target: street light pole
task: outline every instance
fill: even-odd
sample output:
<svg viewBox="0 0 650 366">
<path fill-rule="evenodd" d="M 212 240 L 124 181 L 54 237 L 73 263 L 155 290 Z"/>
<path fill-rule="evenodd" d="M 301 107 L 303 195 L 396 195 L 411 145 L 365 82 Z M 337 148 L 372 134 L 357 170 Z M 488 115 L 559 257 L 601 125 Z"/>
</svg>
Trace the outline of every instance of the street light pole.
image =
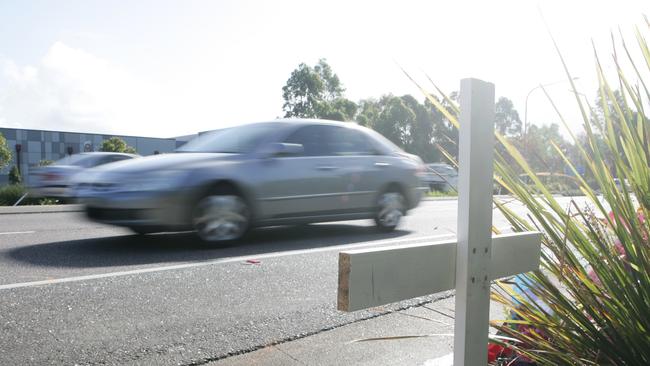
<svg viewBox="0 0 650 366">
<path fill-rule="evenodd" d="M 529 91 L 526 96 L 525 103 L 524 121 L 523 142 L 522 140 L 524 146 L 525 158 L 528 158 L 528 145 L 527 141 L 528 131 L 528 103 L 529 97 L 534 91 L 543 87 L 549 86 L 566 82 L 568 80 L 560 80 L 553 82 L 544 84 L 540 84 L 536 86 Z M 579 79 L 579 77 L 574 77 L 570 79 L 574 81 Z"/>
<path fill-rule="evenodd" d="M 566 82 L 568 80 L 560 80 L 558 81 L 557 81 L 545 84 L 540 84 L 536 86 L 529 91 L 526 96 L 525 102 L 524 131 L 524 136 L 527 136 L 528 128 L 528 117 L 527 119 L 528 111 L 528 103 L 529 97 L 532 93 L 534 91 L 543 87 L 549 86 Z M 574 77 L 570 79 L 574 81 L 579 79 L 579 77 Z"/>
</svg>

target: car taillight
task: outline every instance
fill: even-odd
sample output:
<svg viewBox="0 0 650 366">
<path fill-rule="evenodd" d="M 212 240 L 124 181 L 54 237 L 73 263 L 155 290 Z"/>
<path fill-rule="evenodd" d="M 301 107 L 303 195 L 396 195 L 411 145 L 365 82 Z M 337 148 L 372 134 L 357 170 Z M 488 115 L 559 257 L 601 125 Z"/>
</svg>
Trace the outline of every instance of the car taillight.
<svg viewBox="0 0 650 366">
<path fill-rule="evenodd" d="M 52 173 L 46 173 L 42 175 L 43 180 L 48 181 L 52 181 L 60 179 L 60 177 L 58 174 Z"/>
</svg>

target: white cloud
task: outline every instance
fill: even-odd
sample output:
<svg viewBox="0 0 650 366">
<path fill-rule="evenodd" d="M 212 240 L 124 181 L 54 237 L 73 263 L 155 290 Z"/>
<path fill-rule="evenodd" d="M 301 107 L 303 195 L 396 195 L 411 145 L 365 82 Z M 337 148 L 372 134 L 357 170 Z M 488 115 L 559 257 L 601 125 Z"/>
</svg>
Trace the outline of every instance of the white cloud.
<svg viewBox="0 0 650 366">
<path fill-rule="evenodd" d="M 174 103 L 160 88 L 144 81 L 108 61 L 57 41 L 48 51 L 37 66 L 21 66 L 10 60 L 0 60 L 0 85 L 5 85 L 0 92 L 0 122 L 3 126 L 71 131 L 159 136 L 170 136 L 175 132 L 168 122 L 176 114 L 169 110 L 174 108 Z"/>
</svg>

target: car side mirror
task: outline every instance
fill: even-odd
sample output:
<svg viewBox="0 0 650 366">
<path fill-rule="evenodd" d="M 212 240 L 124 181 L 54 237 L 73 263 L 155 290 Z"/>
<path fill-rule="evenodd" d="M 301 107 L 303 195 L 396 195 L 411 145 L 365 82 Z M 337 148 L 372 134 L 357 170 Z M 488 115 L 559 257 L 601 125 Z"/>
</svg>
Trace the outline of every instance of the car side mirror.
<svg viewBox="0 0 650 366">
<path fill-rule="evenodd" d="M 268 157 L 293 156 L 302 154 L 304 152 L 304 148 L 302 144 L 284 143 L 271 143 L 266 150 L 265 148 L 264 155 Z"/>
</svg>

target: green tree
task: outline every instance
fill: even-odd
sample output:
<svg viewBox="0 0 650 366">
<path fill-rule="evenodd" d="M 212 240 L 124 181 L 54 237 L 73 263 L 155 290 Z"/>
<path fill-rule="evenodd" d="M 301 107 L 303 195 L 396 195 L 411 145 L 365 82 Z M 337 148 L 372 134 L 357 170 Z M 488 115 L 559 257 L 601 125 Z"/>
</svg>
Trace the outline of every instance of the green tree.
<svg viewBox="0 0 650 366">
<path fill-rule="evenodd" d="M 108 152 L 113 152 L 128 153 L 135 154 L 136 152 L 135 148 L 127 145 L 125 141 L 118 137 L 112 137 L 103 141 L 99 151 Z"/>
<path fill-rule="evenodd" d="M 425 161 L 436 161 L 440 160 L 440 154 L 434 143 L 434 114 L 432 109 L 425 104 L 421 104 L 412 95 L 406 95 L 399 97 L 390 94 L 382 96 L 379 100 L 371 99 L 360 100 L 357 114 L 355 118 L 359 124 L 372 128 L 408 152 L 418 155 Z"/>
<path fill-rule="evenodd" d="M 321 103 L 321 109 L 316 117 L 320 118 L 339 121 L 349 121 L 353 119 L 356 113 L 358 107 L 355 103 L 347 99 L 343 98 L 336 98 L 333 102 L 329 103 Z"/>
<path fill-rule="evenodd" d="M 526 138 L 526 144 L 525 149 L 528 161 L 535 172 L 547 172 L 562 173 L 564 170 L 564 161 L 557 153 L 553 145 L 553 143 L 558 145 L 565 152 L 569 152 L 569 144 L 559 132 L 559 126 L 555 124 L 541 126 L 533 125 L 529 127 Z"/>
<path fill-rule="evenodd" d="M 522 130 L 522 122 L 511 100 L 505 97 L 500 97 L 495 106 L 495 126 L 497 131 L 504 136 L 513 137 L 517 137 L 521 136 Z"/>
<path fill-rule="evenodd" d="M 13 165 L 11 169 L 8 176 L 9 183 L 13 185 L 17 185 L 22 183 L 22 178 L 20 172 L 17 167 L 17 166 Z"/>
<path fill-rule="evenodd" d="M 382 97 L 380 103 L 384 106 L 376 121 L 370 126 L 375 130 L 400 147 L 405 148 L 410 145 L 411 139 L 411 128 L 417 116 L 402 99 L 395 96 L 390 95 Z"/>
<path fill-rule="evenodd" d="M 358 103 L 357 114 L 355 117 L 355 119 L 360 125 L 370 127 L 377 121 L 380 113 L 381 113 L 382 107 L 377 99 L 370 98 L 362 100 Z"/>
<path fill-rule="evenodd" d="M 590 122 L 597 127 L 597 131 L 605 132 L 607 127 L 605 126 L 606 112 L 610 119 L 611 124 L 614 129 L 614 133 L 619 134 L 621 119 L 616 110 L 615 105 L 622 106 L 626 103 L 622 94 L 619 90 L 614 90 L 612 93 L 614 96 L 613 100 L 607 93 L 603 97 L 598 90 L 594 103 L 595 108 L 591 108 L 591 115 Z M 629 116 L 632 120 L 636 119 L 636 111 L 630 111 L 635 117 Z"/>
<path fill-rule="evenodd" d="M 302 62 L 291 74 L 286 84 L 282 89 L 283 93 L 285 118 L 297 117 L 304 118 L 324 118 L 344 121 L 353 119 L 357 109 L 355 103 L 343 97 L 344 88 L 339 79 L 325 59 L 320 59 L 314 68 Z"/>
<path fill-rule="evenodd" d="M 0 169 L 1 169 L 8 165 L 10 161 L 12 156 L 6 140 L 2 134 L 1 132 L 0 135 Z"/>
<path fill-rule="evenodd" d="M 431 112 L 433 123 L 433 140 L 436 147 L 445 151 L 455 158 L 458 154 L 458 131 L 450 121 L 427 99 L 425 102 L 425 107 Z M 447 100 L 443 100 L 439 102 L 446 110 L 453 114 L 453 108 Z M 449 99 L 453 102 L 457 102 L 458 98 L 458 92 L 453 92 L 449 95 Z M 431 97 L 438 99 L 437 97 L 433 96 Z"/>
<path fill-rule="evenodd" d="M 422 104 L 418 102 L 415 98 L 410 95 L 404 95 L 401 98 L 404 103 L 414 113 L 415 118 L 411 123 L 409 130 L 409 140 L 405 151 L 418 155 L 425 161 L 433 162 L 439 160 L 439 153 L 433 143 L 434 122 L 432 113 Z"/>
</svg>

